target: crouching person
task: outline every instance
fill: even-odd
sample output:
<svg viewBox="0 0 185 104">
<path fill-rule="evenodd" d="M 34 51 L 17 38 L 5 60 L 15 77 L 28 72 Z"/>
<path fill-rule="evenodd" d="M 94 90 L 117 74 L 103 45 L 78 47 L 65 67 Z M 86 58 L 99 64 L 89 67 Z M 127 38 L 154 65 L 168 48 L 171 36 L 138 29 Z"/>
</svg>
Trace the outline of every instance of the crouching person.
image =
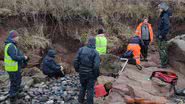
<svg viewBox="0 0 185 104">
<path fill-rule="evenodd" d="M 50 78 L 55 77 L 56 78 L 60 77 L 64 77 L 63 68 L 63 67 L 56 63 L 54 59 L 56 54 L 56 51 L 51 49 L 50 49 L 47 54 L 44 58 L 41 64 L 41 69 L 45 75 L 46 75 Z"/>
<path fill-rule="evenodd" d="M 98 76 L 99 76 L 99 74 L 100 58 L 98 52 L 96 50 L 95 43 L 95 38 L 91 37 L 88 40 L 88 45 L 81 48 L 80 48 L 74 60 L 74 67 L 77 72 L 79 72 L 79 74 L 81 86 L 79 97 L 78 99 L 79 103 L 84 103 L 84 98 L 86 94 L 86 89 L 87 91 L 87 104 L 95 104 L 93 103 L 94 91 L 94 86 Z"/>
<path fill-rule="evenodd" d="M 145 45 L 143 44 L 142 40 L 138 37 L 140 36 L 134 36 L 133 38 L 132 36 L 127 47 L 127 49 L 126 53 L 122 56 L 129 59 L 128 63 L 136 65 L 140 65 L 141 61 L 140 63 L 141 49 L 141 47 Z"/>
<path fill-rule="evenodd" d="M 16 101 L 16 97 L 18 96 L 22 89 L 21 86 L 21 78 L 22 80 L 21 73 L 21 68 L 23 63 L 22 62 L 27 60 L 28 58 L 28 57 L 23 55 L 21 51 L 17 48 L 17 42 L 19 41 L 19 37 L 17 31 L 14 30 L 10 31 L 9 35 L 6 41 L 5 42 L 4 60 L 5 71 L 6 70 L 8 72 L 10 81 L 10 88 L 9 92 L 10 102 L 14 102 Z"/>
</svg>

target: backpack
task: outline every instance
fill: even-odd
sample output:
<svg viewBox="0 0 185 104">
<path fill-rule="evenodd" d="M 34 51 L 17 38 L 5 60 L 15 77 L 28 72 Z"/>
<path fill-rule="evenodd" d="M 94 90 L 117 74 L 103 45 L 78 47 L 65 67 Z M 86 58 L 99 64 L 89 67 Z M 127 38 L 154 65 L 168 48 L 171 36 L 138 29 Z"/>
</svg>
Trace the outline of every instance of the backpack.
<svg viewBox="0 0 185 104">
<path fill-rule="evenodd" d="M 133 58 L 134 57 L 133 52 L 132 50 L 127 50 L 122 56 L 122 58 Z"/>
</svg>

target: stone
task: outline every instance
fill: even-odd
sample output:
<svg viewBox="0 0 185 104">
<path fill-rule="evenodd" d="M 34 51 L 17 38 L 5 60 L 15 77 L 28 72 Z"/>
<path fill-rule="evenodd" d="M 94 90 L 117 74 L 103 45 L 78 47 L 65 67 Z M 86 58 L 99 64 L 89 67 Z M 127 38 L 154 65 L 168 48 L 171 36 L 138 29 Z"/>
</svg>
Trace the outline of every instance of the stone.
<svg viewBox="0 0 185 104">
<path fill-rule="evenodd" d="M 0 98 L 0 102 L 6 100 L 8 96 L 9 95 L 4 95 L 2 96 L 1 94 Z"/>
<path fill-rule="evenodd" d="M 22 80 L 22 85 L 24 86 L 31 87 L 33 85 L 34 81 L 31 77 L 23 77 Z"/>
<path fill-rule="evenodd" d="M 120 75 L 117 80 L 113 83 L 112 90 L 109 96 L 111 100 L 109 101 L 108 99 L 108 102 L 113 102 L 109 104 L 113 104 L 119 102 L 124 102 L 123 100 L 124 95 L 127 95 L 133 98 L 134 97 L 142 98 L 147 100 L 148 101 L 159 103 L 167 103 L 168 100 L 164 97 L 163 97 L 166 93 L 163 94 L 161 91 L 163 89 L 169 90 L 167 89 L 170 89 L 166 86 L 159 86 L 158 82 L 159 81 L 155 82 L 152 80 L 147 80 L 150 76 L 152 73 L 153 72 L 148 70 L 138 71 L 136 67 L 132 65 L 127 65 L 127 66 L 124 72 L 120 74 Z M 115 98 L 113 98 L 113 96 L 118 96 Z"/>
<path fill-rule="evenodd" d="M 180 35 L 182 36 L 178 36 L 172 39 L 168 42 L 168 49 L 169 63 L 173 68 L 173 69 L 178 71 L 182 73 L 184 76 L 185 74 L 185 69 L 184 71 L 185 67 L 185 59 L 182 57 L 185 57 L 185 35 Z"/>
<path fill-rule="evenodd" d="M 122 66 L 122 61 L 121 63 L 118 59 L 120 58 L 116 56 L 111 54 L 107 54 L 105 55 L 101 55 L 100 58 L 101 58 L 100 71 L 101 74 L 106 74 L 117 73 L 121 70 Z"/>
<path fill-rule="evenodd" d="M 25 68 L 23 69 L 22 76 L 33 76 L 37 74 L 41 74 L 42 72 L 39 68 L 35 67 L 31 68 Z"/>
<path fill-rule="evenodd" d="M 44 102 L 48 101 L 49 97 L 47 96 L 41 96 L 43 97 L 39 100 L 42 102 Z"/>
<path fill-rule="evenodd" d="M 39 83 L 48 81 L 47 80 L 47 76 L 42 73 L 39 73 L 33 76 L 32 75 L 32 79 L 34 80 L 34 83 Z"/>
<path fill-rule="evenodd" d="M 26 96 L 25 97 L 26 100 L 28 100 L 32 98 L 28 95 Z"/>
<path fill-rule="evenodd" d="M 47 104 L 53 104 L 55 102 L 52 100 L 50 100 L 45 103 Z"/>
<path fill-rule="evenodd" d="M 2 73 L 1 75 L 0 73 L 0 83 L 4 83 L 9 80 L 9 75 L 7 73 L 3 72 Z"/>
<path fill-rule="evenodd" d="M 37 66 L 39 66 L 42 58 L 38 53 L 40 52 L 33 51 L 36 53 L 26 53 L 29 55 L 30 61 L 29 59 L 27 67 L 30 68 Z"/>
<path fill-rule="evenodd" d="M 75 73 L 73 72 L 75 72 L 75 68 L 74 70 L 73 66 L 66 62 L 60 63 L 61 67 L 62 65 L 64 69 L 63 70 L 65 74 Z"/>
<path fill-rule="evenodd" d="M 106 83 L 115 81 L 116 80 L 112 77 L 103 76 L 99 76 L 97 80 L 98 82 L 98 84 L 106 84 Z"/>
</svg>

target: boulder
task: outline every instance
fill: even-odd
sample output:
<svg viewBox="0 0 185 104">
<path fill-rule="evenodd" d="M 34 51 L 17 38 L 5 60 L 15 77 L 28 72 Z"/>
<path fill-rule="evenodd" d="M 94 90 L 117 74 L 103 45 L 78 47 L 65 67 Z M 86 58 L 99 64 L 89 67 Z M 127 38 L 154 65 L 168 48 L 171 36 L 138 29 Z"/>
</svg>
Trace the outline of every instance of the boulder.
<svg viewBox="0 0 185 104">
<path fill-rule="evenodd" d="M 47 81 L 47 76 L 42 73 L 38 73 L 40 74 L 37 74 L 33 76 L 32 77 L 33 81 L 34 79 L 34 84 L 37 83 L 39 83 Z"/>
<path fill-rule="evenodd" d="M 119 61 L 119 57 L 116 56 L 111 54 L 105 54 L 107 55 L 102 55 L 100 56 L 101 60 L 100 69 L 100 73 L 104 74 L 113 73 L 117 73 L 121 70 L 122 66 L 121 68 L 122 62 Z"/>
<path fill-rule="evenodd" d="M 35 53 L 27 53 L 27 54 L 30 59 L 27 66 L 27 67 L 31 68 L 30 67 L 40 66 L 40 65 L 42 58 L 39 54 L 34 52 Z"/>
<path fill-rule="evenodd" d="M 105 84 L 109 82 L 114 82 L 116 80 L 112 77 L 103 76 L 99 76 L 97 80 L 98 82 L 98 84 Z"/>
<path fill-rule="evenodd" d="M 39 68 L 35 67 L 31 68 L 27 68 L 23 69 L 22 76 L 33 76 L 37 74 L 42 74 L 42 72 Z"/>
<path fill-rule="evenodd" d="M 7 73 L 0 71 L 0 83 L 6 83 L 4 82 L 8 81 L 9 77 Z"/>
<path fill-rule="evenodd" d="M 137 70 L 137 69 L 135 66 L 131 65 L 127 65 L 127 66 L 124 72 L 120 74 L 120 75 L 117 80 L 113 83 L 112 90 L 112 92 L 108 95 L 109 99 L 107 100 L 108 104 L 111 104 L 123 102 L 124 103 L 130 100 L 137 98 L 145 99 L 143 100 L 146 102 L 153 102 L 162 104 L 166 104 L 168 101 L 166 97 L 169 91 L 169 85 L 165 83 L 163 83 L 159 80 L 156 79 L 152 80 L 148 80 L 151 74 L 152 74 L 152 70 L 146 70 L 146 69 L 141 71 Z M 112 97 L 114 96 L 119 96 L 117 97 Z M 129 96 L 130 97 L 125 97 L 125 96 Z M 125 100 L 125 101 L 123 100 L 124 98 Z M 131 97 L 132 99 L 130 99 Z"/>
<path fill-rule="evenodd" d="M 184 59 L 185 55 L 185 35 L 181 35 L 183 36 L 178 36 L 172 39 L 167 43 L 169 43 L 168 45 L 168 49 L 169 63 L 173 68 L 173 69 L 178 71 L 185 75 L 185 57 Z"/>
<path fill-rule="evenodd" d="M 24 86 L 31 87 L 33 85 L 34 81 L 31 77 L 23 77 L 22 79 L 22 83 L 20 83 Z"/>
<path fill-rule="evenodd" d="M 76 72 L 75 71 L 75 70 L 72 65 L 69 64 L 65 62 L 59 64 L 65 69 L 63 70 L 65 74 L 68 74 Z"/>
<path fill-rule="evenodd" d="M 48 79 L 46 77 L 48 76 L 44 75 L 40 69 L 36 67 L 32 67 L 34 68 L 27 68 L 23 69 L 22 76 L 27 76 L 32 78 L 35 84 L 36 83 L 44 82 Z"/>
</svg>

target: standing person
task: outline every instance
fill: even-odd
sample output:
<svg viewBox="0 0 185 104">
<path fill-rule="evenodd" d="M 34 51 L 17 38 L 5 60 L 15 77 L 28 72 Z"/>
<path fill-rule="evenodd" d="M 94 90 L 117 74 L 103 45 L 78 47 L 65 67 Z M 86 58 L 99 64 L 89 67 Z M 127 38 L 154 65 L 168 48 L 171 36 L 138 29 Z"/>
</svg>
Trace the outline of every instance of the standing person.
<svg viewBox="0 0 185 104">
<path fill-rule="evenodd" d="M 63 70 L 63 67 L 56 63 L 54 59 L 56 55 L 56 51 L 52 49 L 50 49 L 47 54 L 42 61 L 41 68 L 42 72 L 50 78 L 53 77 L 57 78 L 60 77 L 64 77 L 64 74 L 62 70 Z"/>
<path fill-rule="evenodd" d="M 141 52 L 144 58 L 144 61 L 147 61 L 148 49 L 149 44 L 153 41 L 153 31 L 152 27 L 150 23 L 148 23 L 148 18 L 144 18 L 144 21 L 140 23 L 137 27 L 135 34 L 139 36 L 143 42 L 144 44 L 144 45 L 141 50 Z"/>
<path fill-rule="evenodd" d="M 105 54 L 106 54 L 107 50 L 107 38 L 105 36 L 103 29 L 99 29 L 98 31 L 98 35 L 96 37 L 96 49 L 100 55 Z"/>
<path fill-rule="evenodd" d="M 167 68 L 168 59 L 167 52 L 167 35 L 169 31 L 170 27 L 170 16 L 172 15 L 169 9 L 169 6 L 165 3 L 163 2 L 158 5 L 158 6 L 161 13 L 159 18 L 158 29 L 157 39 L 158 43 L 159 51 L 160 56 L 161 64 L 160 68 Z"/>
<path fill-rule="evenodd" d="M 78 100 L 80 103 L 84 103 L 84 99 L 87 89 L 87 104 L 94 104 L 93 101 L 94 94 L 94 90 L 95 80 L 96 82 L 97 78 L 99 75 L 100 58 L 98 53 L 95 48 L 95 39 L 92 37 L 91 36 L 88 40 L 88 45 L 81 48 L 80 48 L 74 60 L 74 67 L 77 72 L 79 72 L 79 74 L 81 86 L 80 92 Z"/>
<path fill-rule="evenodd" d="M 17 47 L 17 44 L 15 44 L 19 41 L 19 37 L 17 31 L 13 30 L 11 31 L 10 31 L 9 35 L 6 41 L 5 42 L 4 60 L 5 70 L 8 72 L 10 81 L 10 87 L 9 94 L 10 100 L 11 102 L 15 102 L 16 98 L 18 94 L 21 90 L 21 78 L 22 80 L 21 73 L 21 69 L 23 62 L 27 60 L 28 58 L 28 57 L 23 55 Z"/>
</svg>

